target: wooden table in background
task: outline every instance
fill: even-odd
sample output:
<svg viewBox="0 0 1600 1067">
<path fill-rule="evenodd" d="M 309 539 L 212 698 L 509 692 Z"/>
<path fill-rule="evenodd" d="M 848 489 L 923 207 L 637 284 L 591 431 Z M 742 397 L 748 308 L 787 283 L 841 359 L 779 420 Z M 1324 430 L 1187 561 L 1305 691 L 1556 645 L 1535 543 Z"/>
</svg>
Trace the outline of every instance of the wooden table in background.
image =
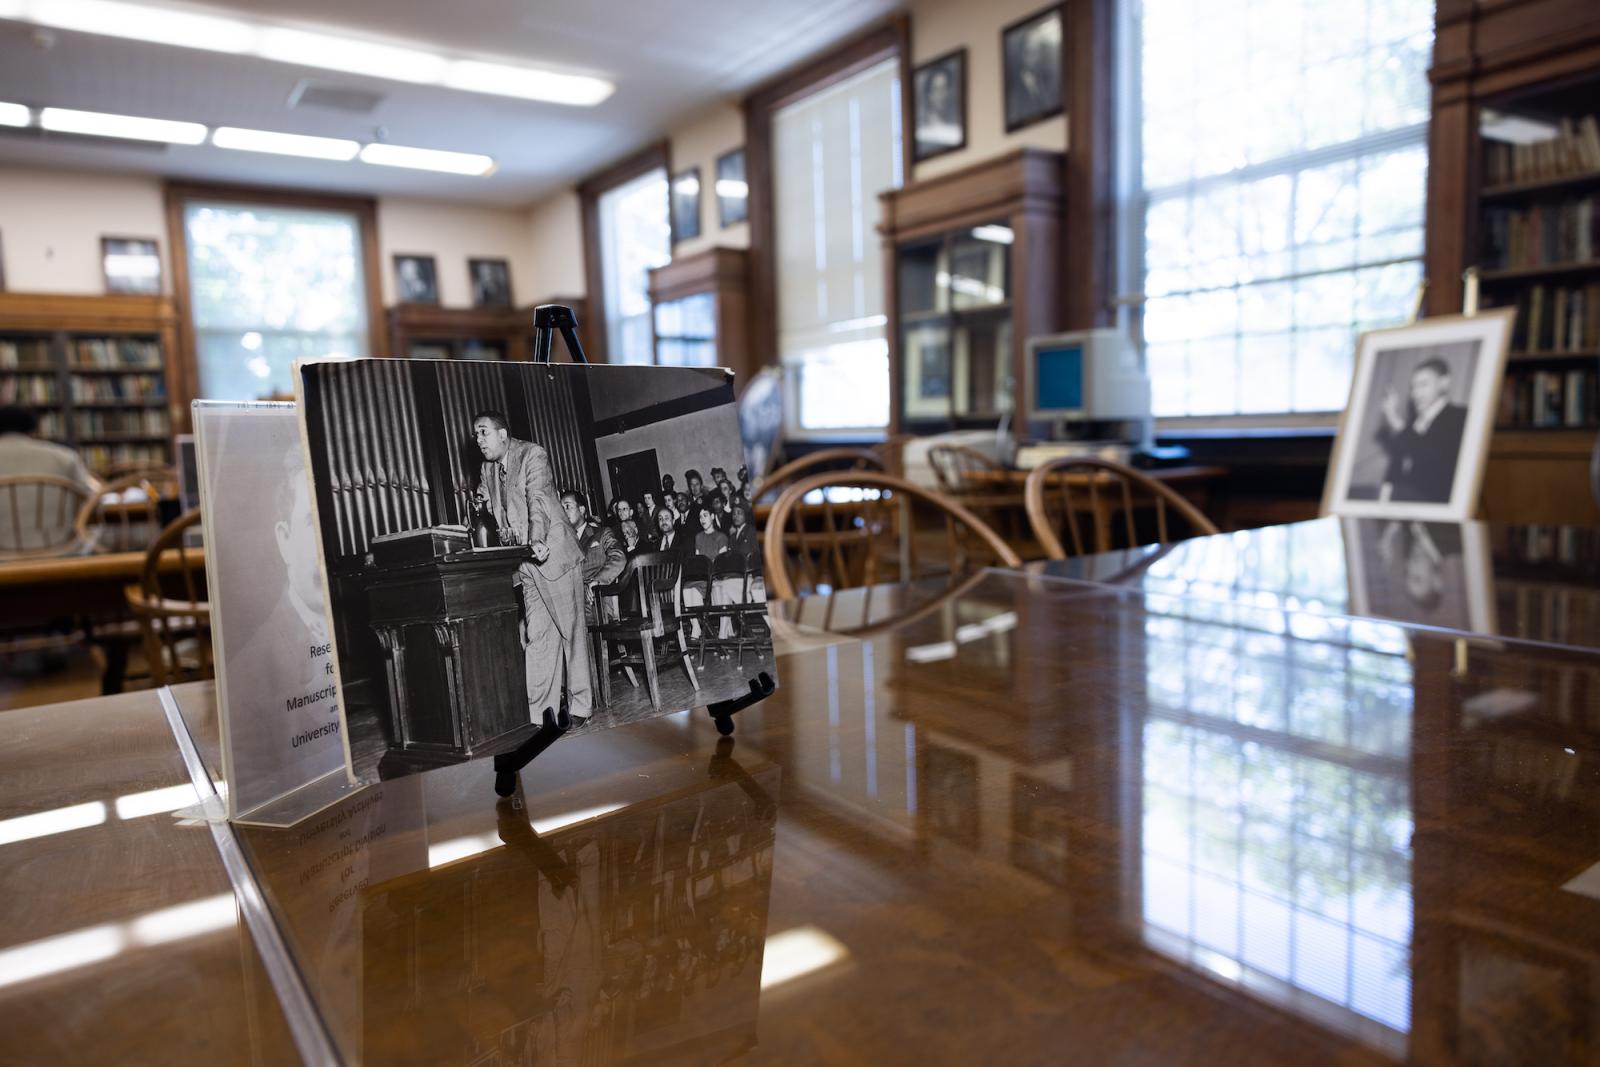
<svg viewBox="0 0 1600 1067">
<path fill-rule="evenodd" d="M 1211 509 L 1222 495 L 1214 490 L 1215 484 L 1227 476 L 1228 470 L 1224 466 L 1188 466 L 1142 470 L 1141 473 L 1176 490 L 1215 522 L 1216 518 Z M 1003 471 L 967 471 L 964 476 L 974 486 L 975 496 L 982 510 L 991 511 L 1009 507 L 1022 509 L 1024 487 L 1031 470 L 1012 469 Z M 1083 503 L 1093 509 L 1095 545 L 1108 547 L 1111 543 L 1111 521 L 1120 507 L 1120 495 L 1104 494 Z M 1071 478 L 1071 484 L 1088 486 L 1091 476 L 1083 473 L 1064 472 L 1052 477 L 1052 483 Z M 1109 476 L 1100 476 L 1109 482 Z"/>
</svg>

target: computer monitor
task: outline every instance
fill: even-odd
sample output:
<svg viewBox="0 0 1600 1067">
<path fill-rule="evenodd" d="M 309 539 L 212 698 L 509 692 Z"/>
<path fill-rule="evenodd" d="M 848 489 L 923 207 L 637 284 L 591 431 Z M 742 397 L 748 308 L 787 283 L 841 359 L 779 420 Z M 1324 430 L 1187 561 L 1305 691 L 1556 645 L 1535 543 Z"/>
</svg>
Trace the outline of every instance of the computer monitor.
<svg viewBox="0 0 1600 1067">
<path fill-rule="evenodd" d="M 1150 413 L 1150 389 L 1148 379 L 1139 364 L 1137 354 L 1122 333 L 1110 329 L 1085 331 L 1030 338 L 1025 343 L 1023 412 L 1028 422 L 1057 423 L 1068 421 L 1104 422 L 1146 419 Z"/>
<path fill-rule="evenodd" d="M 199 484 L 195 441 L 192 434 L 177 434 L 174 438 L 180 504 L 183 511 L 188 511 L 199 506 Z"/>
</svg>

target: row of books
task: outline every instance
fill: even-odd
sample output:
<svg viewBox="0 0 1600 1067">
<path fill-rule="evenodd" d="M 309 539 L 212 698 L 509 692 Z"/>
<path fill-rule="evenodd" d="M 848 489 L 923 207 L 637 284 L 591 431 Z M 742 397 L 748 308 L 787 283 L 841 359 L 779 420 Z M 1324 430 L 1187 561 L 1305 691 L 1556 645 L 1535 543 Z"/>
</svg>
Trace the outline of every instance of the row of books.
<svg viewBox="0 0 1600 1067">
<path fill-rule="evenodd" d="M 1528 427 L 1590 427 L 1600 423 L 1600 371 L 1592 366 L 1562 370 L 1546 370 L 1508 375 L 1504 383 L 1496 425 L 1507 428 Z"/>
<path fill-rule="evenodd" d="M 139 444 L 93 445 L 82 447 L 80 451 L 86 463 L 92 470 L 102 471 L 114 466 L 137 464 L 163 465 L 168 462 L 166 446 L 162 444 Z"/>
<path fill-rule="evenodd" d="M 156 341 L 124 338 L 108 338 L 104 339 L 81 339 L 76 342 L 75 348 L 74 365 L 85 367 L 139 367 L 160 368 L 162 364 L 160 346 Z"/>
<path fill-rule="evenodd" d="M 53 403 L 59 401 L 57 379 L 53 375 L 30 375 L 0 376 L 0 403 L 9 404 L 32 404 Z"/>
<path fill-rule="evenodd" d="M 90 378 L 75 378 L 71 380 L 72 399 L 77 402 L 109 402 L 121 400 L 144 400 L 163 399 L 165 395 L 164 381 L 160 376 L 152 374 L 128 374 Z"/>
<path fill-rule="evenodd" d="M 1524 208 L 1492 207 L 1484 211 L 1484 265 L 1489 269 L 1521 268 L 1594 262 L 1600 246 L 1600 192 L 1586 196 L 1565 198 Z"/>
<path fill-rule="evenodd" d="M 10 369 L 40 367 L 50 367 L 52 363 L 49 341 L 45 339 L 0 339 L 0 369 Z"/>
<path fill-rule="evenodd" d="M 1560 120 L 1557 137 L 1528 144 L 1489 143 L 1485 155 L 1485 182 L 1490 186 L 1561 178 L 1589 173 L 1600 173 L 1600 121 L 1592 115 L 1575 120 L 1566 117 Z"/>
<path fill-rule="evenodd" d="M 38 428 L 41 436 L 64 441 L 65 435 L 65 428 L 63 412 L 57 411 L 47 411 L 38 414 L 39 423 Z"/>
<path fill-rule="evenodd" d="M 166 413 L 159 409 L 146 409 L 137 411 L 91 411 L 75 413 L 74 425 L 79 436 L 148 434 L 165 436 L 169 431 Z"/>
<path fill-rule="evenodd" d="M 1562 353 L 1600 349 L 1600 280 L 1579 286 L 1556 286 L 1534 285 L 1517 293 L 1515 304 L 1517 312 L 1512 341 L 1513 351 L 1536 353 Z"/>
<path fill-rule="evenodd" d="M 1513 562 L 1543 563 L 1549 561 L 1590 570 L 1600 570 L 1600 529 L 1542 524 L 1530 524 L 1523 526 L 1503 528 L 1506 538 L 1505 555 Z"/>
</svg>

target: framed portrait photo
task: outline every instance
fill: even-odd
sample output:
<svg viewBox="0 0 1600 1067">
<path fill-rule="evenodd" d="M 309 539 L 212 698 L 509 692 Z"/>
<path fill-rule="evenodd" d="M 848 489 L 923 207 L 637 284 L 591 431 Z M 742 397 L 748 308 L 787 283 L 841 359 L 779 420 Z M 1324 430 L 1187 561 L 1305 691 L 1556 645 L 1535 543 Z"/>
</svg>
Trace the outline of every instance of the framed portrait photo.
<svg viewBox="0 0 1600 1067">
<path fill-rule="evenodd" d="M 1341 419 L 1324 491 L 1323 512 L 1341 515 L 1463 521 L 1472 518 L 1478 503 L 1515 309 L 1502 309 L 1471 316 L 1441 317 L 1406 326 L 1367 332 L 1360 336 L 1350 397 Z"/>
<path fill-rule="evenodd" d="M 913 72 L 913 160 L 918 163 L 966 147 L 967 104 L 966 75 L 967 49 L 961 48 L 920 65 Z"/>
<path fill-rule="evenodd" d="M 513 305 L 509 265 L 506 259 L 469 258 L 468 265 L 474 307 L 507 308 Z"/>
<path fill-rule="evenodd" d="M 438 305 L 439 301 L 436 261 L 433 256 L 397 254 L 393 256 L 397 303 Z"/>
<path fill-rule="evenodd" d="M 1003 89 L 1005 128 L 1008 133 L 1063 112 L 1062 84 L 1063 31 L 1060 7 L 1053 6 L 1002 29 Z"/>
<path fill-rule="evenodd" d="M 107 293 L 160 295 L 162 286 L 162 272 L 158 242 L 153 239 L 102 237 L 102 265 Z"/>
<path fill-rule="evenodd" d="M 725 228 L 748 221 L 748 188 L 744 147 L 740 147 L 718 157 L 716 164 L 715 190 L 721 227 Z"/>
<path fill-rule="evenodd" d="M 674 175 L 670 184 L 670 201 L 672 241 L 676 243 L 701 236 L 700 215 L 700 171 L 697 166 Z"/>
</svg>

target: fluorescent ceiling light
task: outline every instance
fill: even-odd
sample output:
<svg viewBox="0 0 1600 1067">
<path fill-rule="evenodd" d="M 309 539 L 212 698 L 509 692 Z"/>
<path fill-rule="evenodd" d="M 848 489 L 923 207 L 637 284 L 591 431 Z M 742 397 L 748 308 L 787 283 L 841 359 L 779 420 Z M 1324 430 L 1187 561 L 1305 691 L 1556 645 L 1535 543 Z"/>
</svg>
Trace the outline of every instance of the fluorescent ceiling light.
<svg viewBox="0 0 1600 1067">
<path fill-rule="evenodd" d="M 248 23 L 212 15 L 106 0 L 24 0 L 21 4 L 10 5 L 26 9 L 26 17 L 34 23 L 68 30 L 234 54 L 248 53 L 256 48 L 257 29 Z"/>
<path fill-rule="evenodd" d="M 26 127 L 30 121 L 30 113 L 27 107 L 19 104 L 0 102 L 0 126 L 17 127 Z"/>
<path fill-rule="evenodd" d="M 358 156 L 364 163 L 475 176 L 487 175 L 495 168 L 494 159 L 485 155 L 416 148 L 379 143 L 365 145 Z"/>
<path fill-rule="evenodd" d="M 360 144 L 353 140 L 281 133 L 232 127 L 219 127 L 212 133 L 212 144 L 222 148 L 339 161 L 347 161 L 354 158 L 360 149 Z"/>
<path fill-rule="evenodd" d="M 442 57 L 430 52 L 293 29 L 269 28 L 263 30 L 257 54 L 271 60 L 415 83 L 438 83 L 448 62 Z"/>
<path fill-rule="evenodd" d="M 206 139 L 206 127 L 197 123 L 44 107 L 40 115 L 40 125 L 47 130 L 88 135 L 163 142 L 187 145 L 198 145 Z"/>
<path fill-rule="evenodd" d="M 450 63 L 442 83 L 447 87 L 476 92 L 579 106 L 594 106 L 612 95 L 616 86 L 604 79 L 585 75 L 568 74 L 480 61 L 460 60 Z"/>
</svg>

